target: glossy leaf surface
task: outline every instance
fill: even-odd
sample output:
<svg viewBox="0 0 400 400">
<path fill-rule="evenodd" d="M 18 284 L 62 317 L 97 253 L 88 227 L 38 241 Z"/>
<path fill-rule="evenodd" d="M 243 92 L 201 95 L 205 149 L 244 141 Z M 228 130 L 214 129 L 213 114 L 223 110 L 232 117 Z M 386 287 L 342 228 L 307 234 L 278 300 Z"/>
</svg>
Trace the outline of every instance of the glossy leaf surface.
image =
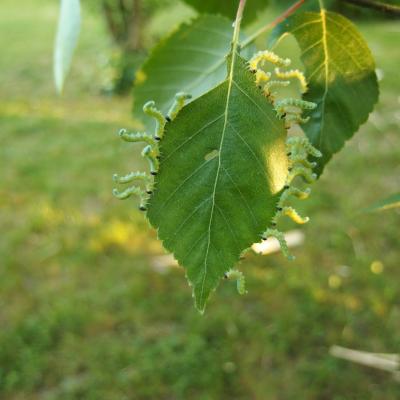
<svg viewBox="0 0 400 400">
<path fill-rule="evenodd" d="M 366 43 L 353 24 L 343 16 L 323 10 L 319 12 L 307 12 L 294 15 L 277 27 L 273 33 L 273 44 L 283 33 L 290 33 L 296 38 L 301 50 L 301 59 L 305 67 L 306 77 L 309 84 L 309 90 L 304 96 L 305 100 L 317 103 L 317 108 L 310 113 L 311 121 L 302 127 L 313 145 L 323 153 L 323 158 L 319 160 L 317 172 L 321 173 L 325 165 L 344 145 L 367 119 L 378 98 L 378 88 L 373 57 Z"/>
<path fill-rule="evenodd" d="M 222 83 L 183 108 L 175 120 L 167 124 L 164 137 L 160 145 L 161 156 L 159 172 L 155 180 L 155 189 L 148 206 L 148 217 L 152 225 L 158 229 L 158 234 L 164 245 L 186 270 L 189 281 L 192 286 L 197 308 L 203 312 L 208 297 L 218 284 L 223 275 L 235 265 L 243 251 L 259 240 L 262 233 L 269 225 L 276 210 L 277 201 L 287 175 L 287 160 L 285 148 L 286 132 L 281 121 L 277 119 L 271 105 L 254 84 L 254 76 L 249 72 L 245 60 L 235 53 L 228 58 L 228 75 Z"/>
</svg>

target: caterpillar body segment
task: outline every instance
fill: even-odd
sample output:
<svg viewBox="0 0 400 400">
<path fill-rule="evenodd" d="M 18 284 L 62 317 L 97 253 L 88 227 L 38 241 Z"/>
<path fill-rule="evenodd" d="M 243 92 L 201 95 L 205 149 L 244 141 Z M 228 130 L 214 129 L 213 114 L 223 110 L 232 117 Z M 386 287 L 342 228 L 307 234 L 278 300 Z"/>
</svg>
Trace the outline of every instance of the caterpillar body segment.
<svg viewBox="0 0 400 400">
<path fill-rule="evenodd" d="M 275 110 L 277 113 L 278 118 L 284 118 L 288 112 L 294 114 L 296 114 L 296 110 L 291 110 L 292 107 L 300 108 L 302 110 L 312 110 L 316 108 L 316 103 L 306 101 L 299 99 L 290 98 L 286 98 L 286 99 L 276 101 L 274 105 L 275 106 Z"/>
<path fill-rule="evenodd" d="M 245 284 L 245 279 L 244 274 L 240 271 L 235 269 L 231 269 L 226 273 L 225 274 L 225 278 L 228 279 L 233 278 L 231 279 L 236 279 L 237 283 L 237 290 L 240 295 L 243 295 L 247 293 L 247 292 Z"/>
<path fill-rule="evenodd" d="M 272 223 L 276 225 L 279 218 L 283 216 L 286 216 L 293 220 L 295 223 L 300 224 L 304 224 L 308 222 L 309 222 L 309 218 L 300 216 L 294 208 L 287 206 L 283 207 L 280 207 L 278 211 L 275 215 L 272 221 Z"/>
<path fill-rule="evenodd" d="M 155 146 L 157 143 L 154 137 L 146 133 L 136 132 L 138 133 L 128 133 L 126 129 L 122 129 L 119 131 L 119 135 L 124 141 L 129 142 L 144 142 L 150 145 Z"/>
<path fill-rule="evenodd" d="M 267 90 L 268 90 L 273 87 L 286 87 L 290 85 L 290 81 L 276 80 L 272 80 L 268 82 L 267 82 L 265 86 L 263 87 Z"/>
<path fill-rule="evenodd" d="M 153 101 L 149 101 L 143 106 L 143 110 L 145 114 L 155 119 L 156 121 L 156 125 L 154 138 L 157 140 L 161 140 L 163 136 L 166 122 L 166 120 L 162 113 L 155 106 L 155 102 Z"/>
<path fill-rule="evenodd" d="M 152 175 L 156 175 L 158 171 L 159 167 L 158 153 L 158 149 L 156 150 L 155 150 L 149 145 L 144 148 L 142 152 L 142 156 L 148 159 L 150 167 L 150 174 Z"/>
<path fill-rule="evenodd" d="M 322 153 L 311 144 L 309 140 L 305 137 L 301 137 L 295 136 L 296 137 L 291 137 L 287 139 L 287 147 L 289 151 L 293 150 L 298 151 L 299 148 L 304 150 L 310 155 L 318 158 L 322 157 Z"/>
<path fill-rule="evenodd" d="M 260 51 L 258 52 L 250 59 L 249 64 L 250 70 L 256 71 L 258 69 L 259 63 L 262 67 L 266 61 L 278 66 L 285 67 L 289 66 L 292 60 L 288 59 L 289 58 L 284 59 L 280 57 L 271 51 L 267 50 L 263 50 L 265 51 Z"/>
<path fill-rule="evenodd" d="M 256 85 L 257 86 L 261 86 L 270 80 L 271 76 L 271 73 L 263 71 L 264 70 L 257 70 L 255 74 L 256 80 L 255 79 Z"/>
<path fill-rule="evenodd" d="M 280 245 L 283 254 L 286 258 L 290 260 L 294 260 L 295 258 L 294 256 L 289 253 L 289 249 L 283 233 L 279 231 L 276 229 L 267 229 L 262 235 L 262 239 L 267 241 L 268 237 L 275 237 L 278 241 Z"/>
<path fill-rule="evenodd" d="M 180 110 L 184 107 L 185 103 L 185 101 L 192 98 L 192 96 L 183 92 L 178 92 L 175 96 L 174 102 L 168 112 L 166 117 L 167 121 L 171 121 L 175 119 Z"/>
<path fill-rule="evenodd" d="M 309 196 L 311 192 L 311 188 L 306 188 L 304 191 L 292 186 L 286 189 L 281 195 L 280 199 L 278 203 L 278 208 L 282 208 L 290 196 L 294 196 L 301 200 L 307 199 Z"/>
<path fill-rule="evenodd" d="M 279 67 L 277 67 L 274 72 L 277 77 L 281 79 L 289 79 L 294 78 L 298 80 L 299 81 L 301 93 L 303 94 L 308 91 L 308 87 L 307 82 L 304 75 L 301 71 L 297 69 L 286 71 L 281 71 Z"/>
<path fill-rule="evenodd" d="M 308 183 L 313 183 L 317 179 L 317 175 L 313 173 L 310 169 L 303 166 L 295 165 L 289 173 L 287 179 L 286 183 L 289 184 L 297 177 L 300 176 Z"/>
<path fill-rule="evenodd" d="M 135 195 L 139 197 L 140 201 L 139 209 L 143 211 L 146 211 L 146 201 L 147 199 L 146 194 L 140 187 L 134 186 L 132 186 L 128 188 L 121 192 L 116 189 L 113 189 L 113 195 L 117 198 L 121 200 L 127 199 L 133 195 Z"/>
<path fill-rule="evenodd" d="M 286 112 L 285 121 L 285 126 L 288 130 L 290 128 L 295 124 L 303 124 L 307 123 L 310 119 L 310 117 L 303 118 L 300 114 L 296 113 L 294 113 Z"/>
<path fill-rule="evenodd" d="M 289 158 L 289 164 L 291 167 L 297 164 L 300 164 L 307 168 L 312 169 L 316 167 L 317 165 L 317 163 L 308 161 L 307 158 L 304 157 L 300 154 L 297 155 Z"/>
<path fill-rule="evenodd" d="M 138 171 L 136 172 L 132 172 L 123 176 L 119 176 L 118 174 L 114 174 L 113 176 L 113 180 L 115 183 L 124 184 L 130 183 L 134 181 L 140 181 L 144 183 L 146 190 L 147 195 L 152 193 L 152 187 L 153 183 L 151 177 L 144 172 L 140 172 Z"/>
</svg>

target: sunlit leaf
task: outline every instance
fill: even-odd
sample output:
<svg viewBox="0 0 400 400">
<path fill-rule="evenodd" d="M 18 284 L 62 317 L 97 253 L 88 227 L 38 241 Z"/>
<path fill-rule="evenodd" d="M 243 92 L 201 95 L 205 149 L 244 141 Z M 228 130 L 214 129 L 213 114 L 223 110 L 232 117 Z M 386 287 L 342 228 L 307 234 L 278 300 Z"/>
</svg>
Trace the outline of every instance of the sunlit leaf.
<svg viewBox="0 0 400 400">
<path fill-rule="evenodd" d="M 80 4 L 79 0 L 61 0 L 59 20 L 54 52 L 54 74 L 55 84 L 58 92 L 62 92 L 65 79 L 70 67 L 74 51 L 78 40 L 80 28 Z"/>
<path fill-rule="evenodd" d="M 254 84 L 254 77 L 249 71 L 244 59 L 235 53 L 228 58 L 228 75 L 222 83 L 183 108 L 175 120 L 167 124 L 165 134 L 160 146 L 161 156 L 159 173 L 155 180 L 155 189 L 148 206 L 148 216 L 164 245 L 186 270 L 189 281 L 192 286 L 197 308 L 203 312 L 209 294 L 214 290 L 225 273 L 234 266 L 243 251 L 259 240 L 262 233 L 271 224 L 271 219 L 276 212 L 276 206 L 279 195 L 285 183 L 288 168 L 285 147 L 286 132 L 281 121 L 277 119 L 271 105 Z"/>
<path fill-rule="evenodd" d="M 318 107 L 309 114 L 311 118 L 310 122 L 304 125 L 304 130 L 310 140 L 323 154 L 323 158 L 319 160 L 317 172 L 321 173 L 325 165 L 344 145 L 367 119 L 378 98 L 378 88 L 373 57 L 366 43 L 352 23 L 342 16 L 322 9 L 319 13 L 309 12 L 297 14 L 289 18 L 276 28 L 273 34 L 273 43 L 286 32 L 294 35 L 301 49 L 301 58 L 306 70 L 306 77 L 309 83 L 309 90 L 305 95 L 303 99 L 317 103 Z"/>
</svg>

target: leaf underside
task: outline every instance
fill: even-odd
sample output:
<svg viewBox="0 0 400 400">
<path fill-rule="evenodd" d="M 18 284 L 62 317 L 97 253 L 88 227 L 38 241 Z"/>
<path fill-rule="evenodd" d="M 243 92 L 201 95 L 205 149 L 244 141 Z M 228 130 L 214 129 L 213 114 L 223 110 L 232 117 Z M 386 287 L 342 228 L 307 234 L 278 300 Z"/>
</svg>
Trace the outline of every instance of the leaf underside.
<svg viewBox="0 0 400 400">
<path fill-rule="evenodd" d="M 79 0 L 62 0 L 60 6 L 60 12 L 57 32 L 54 53 L 54 78 L 57 91 L 61 94 L 63 87 L 65 78 L 71 65 L 72 57 L 78 40 L 80 28 L 80 4 Z"/>
<path fill-rule="evenodd" d="M 184 23 L 174 32 L 162 41 L 155 47 L 147 60 L 142 67 L 136 74 L 136 80 L 133 93 L 134 101 L 133 115 L 142 121 L 148 130 L 153 128 L 152 122 L 145 118 L 141 109 L 144 103 L 150 100 L 154 100 L 161 111 L 166 113 L 174 99 L 175 94 L 182 91 L 191 94 L 193 100 L 206 92 L 224 80 L 226 73 L 226 56 L 230 51 L 232 36 L 232 22 L 226 18 L 219 16 L 203 15 L 188 23 Z"/>
<path fill-rule="evenodd" d="M 203 312 L 207 299 L 225 273 L 234 266 L 243 251 L 259 240 L 262 232 L 269 226 L 276 209 L 276 205 L 287 175 L 287 160 L 285 148 L 286 133 L 282 122 L 277 120 L 272 107 L 254 84 L 254 77 L 248 70 L 245 60 L 235 53 L 228 58 L 228 67 L 233 65 L 227 78 L 219 85 L 183 108 L 175 120 L 167 124 L 164 137 L 160 144 L 161 155 L 159 172 L 155 180 L 155 189 L 148 205 L 148 217 L 151 224 L 156 228 L 165 248 L 173 253 L 179 264 L 185 268 L 189 282 L 192 286 L 197 308 Z"/>
<path fill-rule="evenodd" d="M 350 21 L 338 14 L 322 10 L 318 12 L 308 12 L 297 14 L 289 18 L 275 29 L 272 36 L 273 43 L 284 33 L 293 34 L 301 48 L 301 59 L 305 67 L 309 90 L 304 96 L 305 100 L 317 103 L 317 108 L 309 113 L 311 120 L 303 128 L 311 143 L 322 152 L 323 158 L 318 160 L 317 174 L 321 174 L 324 167 L 334 154 L 337 153 L 367 119 L 377 101 L 379 93 L 373 57 L 365 41 Z"/>
</svg>

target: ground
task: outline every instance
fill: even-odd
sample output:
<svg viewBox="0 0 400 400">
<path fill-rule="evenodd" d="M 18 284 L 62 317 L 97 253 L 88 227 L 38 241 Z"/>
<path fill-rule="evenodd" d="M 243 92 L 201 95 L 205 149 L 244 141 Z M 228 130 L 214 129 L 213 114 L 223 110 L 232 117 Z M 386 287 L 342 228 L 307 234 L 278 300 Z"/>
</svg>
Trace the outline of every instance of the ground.
<svg viewBox="0 0 400 400">
<path fill-rule="evenodd" d="M 24 399 L 258 399 L 262 400 L 321 399 L 398 399 L 400 388 L 390 374 L 341 361 L 329 355 L 329 347 L 335 344 L 371 352 L 400 353 L 400 292 L 399 237 L 400 215 L 396 210 L 366 215 L 358 212 L 375 201 L 398 190 L 400 185 L 399 94 L 398 68 L 400 59 L 398 22 L 365 22 L 359 25 L 375 55 L 381 83 L 380 102 L 366 124 L 330 164 L 314 188 L 310 200 L 298 206 L 312 221 L 302 229 L 306 243 L 295 250 L 296 262 L 286 261 L 281 254 L 247 257 L 240 266 L 247 276 L 248 295 L 238 296 L 233 283 L 223 282 L 209 303 L 206 315 L 200 316 L 194 308 L 191 293 L 181 269 L 171 268 L 162 273 L 154 265 L 154 257 L 163 253 L 155 234 L 131 201 L 120 202 L 111 197 L 112 174 L 136 169 L 143 162 L 115 136 L 119 128 L 139 126 L 130 116 L 130 100 L 101 95 L 102 66 L 107 58 L 109 43 L 99 19 L 86 14 L 77 57 L 63 97 L 55 96 L 51 74 L 52 48 L 58 4 L 47 0 L 2 1 L 0 18 L 0 160 L 0 398 L 9 400 Z"/>
</svg>

